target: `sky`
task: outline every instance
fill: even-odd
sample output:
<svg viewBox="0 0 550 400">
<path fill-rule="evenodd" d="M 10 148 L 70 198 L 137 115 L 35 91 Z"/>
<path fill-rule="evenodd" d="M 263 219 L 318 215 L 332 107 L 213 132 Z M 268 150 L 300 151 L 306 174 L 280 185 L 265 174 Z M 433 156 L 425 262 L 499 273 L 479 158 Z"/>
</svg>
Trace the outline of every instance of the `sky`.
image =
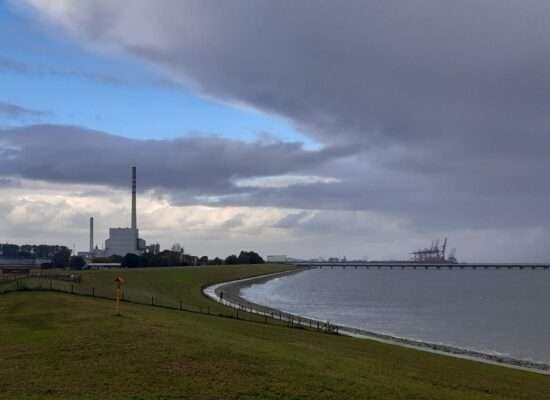
<svg viewBox="0 0 550 400">
<path fill-rule="evenodd" d="M 543 0 L 442 2 L 437 0 L 385 1 L 253 1 L 175 0 L 116 2 L 105 0 L 0 0 L 0 242 L 62 244 L 84 251 L 88 242 L 88 217 L 95 216 L 97 241 L 102 244 L 111 226 L 128 226 L 130 217 L 129 178 L 131 164 L 138 167 L 138 223 L 142 238 L 168 247 L 177 242 L 194 255 L 225 256 L 243 249 L 299 257 L 338 257 L 380 259 L 407 259 L 412 251 L 445 237 L 463 261 L 548 261 L 550 257 L 550 186 L 550 124 L 550 5 Z"/>
</svg>

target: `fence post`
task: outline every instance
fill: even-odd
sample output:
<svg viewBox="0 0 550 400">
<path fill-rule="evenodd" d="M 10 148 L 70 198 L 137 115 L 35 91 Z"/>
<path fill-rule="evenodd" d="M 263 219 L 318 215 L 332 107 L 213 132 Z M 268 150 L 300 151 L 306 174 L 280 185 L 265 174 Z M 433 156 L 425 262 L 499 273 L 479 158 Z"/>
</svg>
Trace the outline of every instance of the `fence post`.
<svg viewBox="0 0 550 400">
<path fill-rule="evenodd" d="M 182 311 L 182 301 L 180 301 L 179 304 L 179 310 Z"/>
<path fill-rule="evenodd" d="M 152 295 L 151 300 L 151 305 L 154 306 L 154 298 Z"/>
<path fill-rule="evenodd" d="M 92 297 L 95 297 L 95 289 L 96 288 L 92 287 Z"/>
<path fill-rule="evenodd" d="M 74 286 L 75 285 L 71 284 L 71 294 L 75 293 L 74 292 Z"/>
<path fill-rule="evenodd" d="M 50 280 L 50 284 L 49 287 L 50 285 L 50 289 L 51 291 L 53 287 L 52 283 L 52 280 Z"/>
</svg>

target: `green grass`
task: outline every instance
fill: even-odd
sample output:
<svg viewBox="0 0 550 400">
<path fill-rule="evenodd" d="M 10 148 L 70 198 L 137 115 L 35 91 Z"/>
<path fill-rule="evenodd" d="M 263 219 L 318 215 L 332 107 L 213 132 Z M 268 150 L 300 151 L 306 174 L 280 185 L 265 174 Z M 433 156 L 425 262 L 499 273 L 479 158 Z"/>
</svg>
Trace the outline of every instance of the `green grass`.
<svg viewBox="0 0 550 400">
<path fill-rule="evenodd" d="M 18 292 L 0 296 L 0 399 L 339 399 L 549 399 L 550 377 L 542 375 L 442 356 L 375 342 L 265 324 L 169 310 L 127 303 L 122 305 L 122 317 L 115 317 L 113 301 L 48 292 Z M 261 271 L 243 267 L 232 270 L 142 270 L 124 272 L 128 283 L 145 291 L 170 296 L 176 295 L 196 304 L 208 304 L 208 300 L 200 294 L 200 287 L 209 282 L 235 278 Z M 84 278 L 84 284 L 112 283 L 111 271 L 94 273 Z"/>
<path fill-rule="evenodd" d="M 185 305 L 204 309 L 209 306 L 212 312 L 227 313 L 227 308 L 208 299 L 201 293 L 201 288 L 211 284 L 271 273 L 284 271 L 294 268 L 289 266 L 270 264 L 251 266 L 197 267 L 169 268 L 159 268 L 91 271 L 82 273 L 81 285 L 84 290 L 94 287 L 96 293 L 113 296 L 115 288 L 114 279 L 119 275 L 123 277 L 125 281 L 123 288 L 126 298 L 133 299 L 143 303 L 150 303 L 153 296 L 155 304 L 162 304 L 175 307 L 179 306 L 180 301 Z"/>
</svg>

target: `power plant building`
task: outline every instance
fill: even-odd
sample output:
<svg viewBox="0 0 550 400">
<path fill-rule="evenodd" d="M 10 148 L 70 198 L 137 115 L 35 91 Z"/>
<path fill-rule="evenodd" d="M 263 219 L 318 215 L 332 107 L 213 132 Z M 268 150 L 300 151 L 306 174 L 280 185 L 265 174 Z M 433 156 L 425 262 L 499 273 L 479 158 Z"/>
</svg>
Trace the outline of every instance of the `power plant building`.
<svg viewBox="0 0 550 400">
<path fill-rule="evenodd" d="M 109 228 L 109 237 L 105 242 L 105 250 L 104 255 L 108 257 L 114 255 L 124 256 L 129 253 L 140 255 L 144 253 L 146 249 L 146 243 L 144 239 L 139 238 L 139 231 L 137 227 L 136 193 L 136 192 L 136 167 L 132 166 L 132 203 L 131 228 Z"/>
</svg>

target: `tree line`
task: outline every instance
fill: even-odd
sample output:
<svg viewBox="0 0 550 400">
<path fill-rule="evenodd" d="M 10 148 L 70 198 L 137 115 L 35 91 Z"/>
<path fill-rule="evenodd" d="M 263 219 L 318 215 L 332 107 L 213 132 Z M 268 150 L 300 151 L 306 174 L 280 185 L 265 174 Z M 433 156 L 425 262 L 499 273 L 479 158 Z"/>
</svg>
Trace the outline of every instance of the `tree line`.
<svg viewBox="0 0 550 400">
<path fill-rule="evenodd" d="M 195 266 L 210 265 L 264 264 L 264 259 L 257 253 L 253 251 L 241 251 L 238 256 L 233 254 L 223 259 L 216 257 L 212 259 L 206 256 L 198 257 L 171 250 L 165 250 L 156 254 L 147 253 L 142 255 L 129 253 L 124 256 L 112 256 L 92 259 L 94 263 L 120 263 L 122 267 L 130 268 L 149 267 Z M 69 267 L 73 269 L 83 269 L 87 264 L 86 260 L 82 257 L 78 256 L 70 256 L 70 250 L 69 253 L 61 252 L 54 257 L 52 261 L 52 267 L 61 268 Z"/>
<path fill-rule="evenodd" d="M 223 260 L 219 258 L 210 259 L 206 256 L 199 257 L 180 253 L 168 250 L 166 250 L 155 255 L 151 254 L 138 255 L 134 254 L 128 254 L 121 259 L 121 266 L 129 268 L 144 267 L 189 266 L 212 265 L 221 265 L 225 264 L 229 265 L 240 264 L 260 264 L 264 263 L 263 258 L 257 253 L 253 251 L 241 251 L 238 256 L 233 254 L 227 257 Z"/>
</svg>

